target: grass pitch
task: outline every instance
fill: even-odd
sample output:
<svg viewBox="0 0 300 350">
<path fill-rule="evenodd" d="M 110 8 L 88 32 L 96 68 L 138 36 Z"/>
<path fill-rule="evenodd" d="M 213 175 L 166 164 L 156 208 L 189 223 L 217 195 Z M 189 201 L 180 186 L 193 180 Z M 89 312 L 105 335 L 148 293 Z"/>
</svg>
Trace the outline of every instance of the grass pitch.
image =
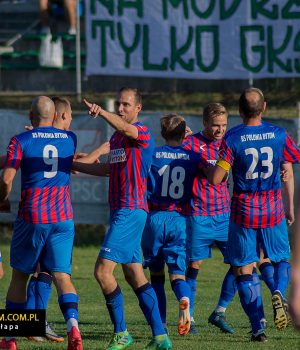
<svg viewBox="0 0 300 350">
<path fill-rule="evenodd" d="M 173 349 L 185 350 L 190 349 L 213 350 L 222 349 L 227 350 L 232 349 L 236 350 L 259 349 L 273 349 L 288 350 L 300 348 L 300 334 L 290 327 L 280 332 L 274 328 L 270 293 L 263 284 L 263 295 L 266 317 L 268 321 L 267 333 L 268 337 L 268 342 L 264 344 L 250 343 L 249 323 L 240 305 L 237 295 L 227 310 L 227 320 L 234 327 L 235 333 L 231 335 L 224 334 L 215 327 L 208 324 L 207 319 L 217 303 L 222 280 L 227 270 L 227 266 L 222 263 L 222 258 L 218 250 L 213 250 L 214 258 L 206 260 L 198 277 L 197 297 L 194 315 L 200 331 L 198 335 L 181 337 L 177 333 L 177 326 L 178 304 L 168 282 L 166 288 L 168 307 L 167 317 L 170 336 L 173 342 Z M 80 299 L 79 306 L 80 327 L 83 338 L 84 350 L 106 349 L 112 333 L 112 328 L 108 313 L 105 306 L 105 301 L 93 276 L 94 263 L 98 253 L 98 247 L 91 247 L 79 248 L 75 247 L 73 257 L 73 281 Z M 149 342 L 151 335 L 150 330 L 139 308 L 137 298 L 122 277 L 122 270 L 118 267 L 116 275 L 124 295 L 127 326 L 135 341 L 130 349 L 134 350 L 141 349 Z M 56 290 L 53 288 L 47 315 L 48 321 L 54 323 L 56 331 L 62 335 L 66 333 L 64 321 L 57 302 Z M 44 349 L 51 350 L 67 349 L 67 338 L 64 343 L 58 344 L 52 342 L 34 343 L 22 338 L 18 338 L 18 350 Z M 4 279 L 0 281 L 0 307 L 4 308 L 6 291 L 10 279 L 9 256 L 9 245 L 1 245 L 5 271 L 6 273 Z"/>
</svg>

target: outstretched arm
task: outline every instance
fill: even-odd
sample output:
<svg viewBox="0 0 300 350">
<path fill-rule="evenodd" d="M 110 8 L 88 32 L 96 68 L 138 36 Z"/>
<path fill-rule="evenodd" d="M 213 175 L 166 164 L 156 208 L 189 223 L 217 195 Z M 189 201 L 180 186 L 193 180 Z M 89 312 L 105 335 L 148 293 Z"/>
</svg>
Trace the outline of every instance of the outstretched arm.
<svg viewBox="0 0 300 350">
<path fill-rule="evenodd" d="M 127 136 L 133 139 L 137 139 L 138 137 L 138 129 L 133 125 L 124 120 L 119 116 L 115 114 L 109 112 L 103 109 L 99 105 L 92 103 L 91 103 L 84 99 L 84 102 L 86 106 L 89 110 L 89 114 L 95 118 L 99 116 L 100 116 L 108 122 L 113 128 Z"/>
<path fill-rule="evenodd" d="M 109 164 L 107 163 L 96 163 L 90 164 L 82 163 L 75 161 L 74 161 L 72 165 L 72 170 L 84 173 L 91 175 L 98 176 L 109 176 Z"/>
<path fill-rule="evenodd" d="M 90 164 L 98 161 L 98 158 L 110 152 L 110 146 L 109 142 L 105 142 L 97 148 L 90 153 L 83 156 L 76 157 L 76 153 L 75 156 L 75 161 L 78 162 L 82 163 L 86 163 Z"/>
</svg>

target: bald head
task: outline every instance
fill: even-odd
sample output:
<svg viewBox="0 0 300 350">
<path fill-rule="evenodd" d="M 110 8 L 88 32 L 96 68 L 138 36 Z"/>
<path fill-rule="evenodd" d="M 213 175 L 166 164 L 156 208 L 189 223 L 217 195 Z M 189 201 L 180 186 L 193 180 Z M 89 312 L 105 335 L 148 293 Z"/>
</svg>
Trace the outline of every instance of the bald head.
<svg viewBox="0 0 300 350">
<path fill-rule="evenodd" d="M 32 102 L 31 107 L 30 116 L 33 126 L 37 126 L 42 123 L 43 124 L 52 125 L 53 119 L 55 115 L 55 107 L 54 103 L 49 97 L 45 96 L 37 96 Z"/>
<path fill-rule="evenodd" d="M 264 96 L 261 90 L 256 88 L 249 88 L 245 90 L 244 91 L 240 97 L 239 102 L 239 107 L 241 115 L 246 118 L 255 118 L 261 115 L 265 108 L 265 103 Z"/>
</svg>

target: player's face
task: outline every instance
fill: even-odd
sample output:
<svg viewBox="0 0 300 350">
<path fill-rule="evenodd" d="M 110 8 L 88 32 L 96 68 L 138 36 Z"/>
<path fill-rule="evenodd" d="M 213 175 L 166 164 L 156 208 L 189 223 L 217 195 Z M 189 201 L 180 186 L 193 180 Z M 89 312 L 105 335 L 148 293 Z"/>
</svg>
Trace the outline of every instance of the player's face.
<svg viewBox="0 0 300 350">
<path fill-rule="evenodd" d="M 226 131 L 227 125 L 227 115 L 220 115 L 212 117 L 207 121 L 204 121 L 204 127 L 205 127 L 203 131 L 207 137 L 214 140 L 218 140 L 222 139 Z"/>
<path fill-rule="evenodd" d="M 116 113 L 123 119 L 129 123 L 131 124 L 137 121 L 138 115 L 141 109 L 141 104 L 137 103 L 136 101 L 134 92 L 130 91 L 123 91 L 118 97 L 115 104 Z"/>
</svg>

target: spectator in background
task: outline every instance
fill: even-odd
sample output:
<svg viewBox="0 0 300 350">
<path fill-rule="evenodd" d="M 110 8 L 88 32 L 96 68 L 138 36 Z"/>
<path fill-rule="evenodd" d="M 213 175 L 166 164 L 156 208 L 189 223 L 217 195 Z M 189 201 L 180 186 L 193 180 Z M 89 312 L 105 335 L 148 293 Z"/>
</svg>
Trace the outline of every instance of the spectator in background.
<svg viewBox="0 0 300 350">
<path fill-rule="evenodd" d="M 49 20 L 49 15 L 51 11 L 52 7 L 51 5 L 57 4 L 59 6 L 63 6 L 65 11 L 65 14 L 67 18 L 69 25 L 68 34 L 72 35 L 76 35 L 76 12 L 77 0 L 43 0 L 39 0 L 39 11 L 42 28 L 41 29 L 41 33 L 46 34 L 50 34 L 51 30 L 50 31 Z"/>
</svg>

